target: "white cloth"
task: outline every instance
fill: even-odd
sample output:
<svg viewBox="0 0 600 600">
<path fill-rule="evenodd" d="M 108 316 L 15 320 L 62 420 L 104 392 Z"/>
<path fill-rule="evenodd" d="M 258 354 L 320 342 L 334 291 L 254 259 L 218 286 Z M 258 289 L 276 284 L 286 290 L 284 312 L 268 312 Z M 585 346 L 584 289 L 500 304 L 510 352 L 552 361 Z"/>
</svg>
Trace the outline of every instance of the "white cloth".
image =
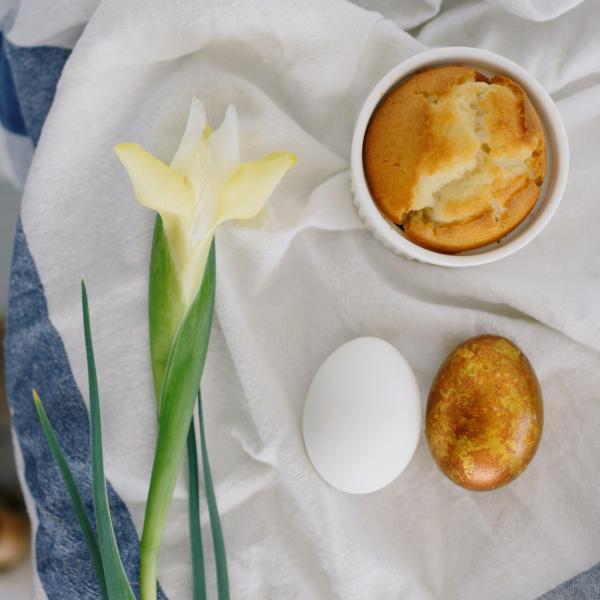
<svg viewBox="0 0 600 600">
<path fill-rule="evenodd" d="M 141 530 L 155 435 L 155 413 L 149 359 L 146 305 L 147 276 L 154 215 L 135 204 L 127 177 L 111 148 L 116 141 L 138 141 L 167 161 L 174 153 L 194 94 L 206 102 L 211 122 L 218 125 L 229 102 L 239 107 L 244 159 L 255 158 L 273 150 L 292 150 L 300 159 L 272 199 L 268 224 L 224 226 L 217 235 L 218 283 L 216 317 L 203 384 L 210 453 L 228 553 L 234 599 L 501 599 L 534 597 L 599 560 L 600 452 L 600 239 L 594 225 L 600 221 L 597 143 L 600 133 L 600 46 L 597 33 L 600 5 L 594 2 L 452 2 L 440 10 L 440 0 L 417 3 L 361 0 L 375 11 L 341 0 L 215 1 L 103 0 L 94 12 L 66 66 L 25 187 L 23 225 L 48 298 L 50 317 L 64 341 L 77 383 L 87 389 L 78 286 L 81 272 L 87 276 L 101 390 L 107 474 Z M 400 258 L 382 247 L 359 222 L 350 197 L 348 158 L 355 117 L 369 89 L 389 69 L 426 46 L 472 45 L 502 53 L 532 72 L 556 99 L 570 135 L 572 166 L 568 189 L 555 219 L 537 240 L 515 255 L 496 264 L 463 270 L 442 269 Z M 546 418 L 542 444 L 530 468 L 511 485 L 493 493 L 470 493 L 455 486 L 438 471 L 422 438 L 412 463 L 397 481 L 379 493 L 353 497 L 330 488 L 313 470 L 304 451 L 300 428 L 303 402 L 312 377 L 324 358 L 343 342 L 360 335 L 380 336 L 398 347 L 416 371 L 424 404 L 431 380 L 448 350 L 467 337 L 486 332 L 504 335 L 518 342 L 536 368 L 544 391 Z M 180 479 L 160 558 L 160 580 L 171 600 L 189 598 L 191 572 L 187 537 L 186 484 Z M 202 511 L 211 591 L 215 588 L 207 515 Z M 79 23 L 79 14 L 65 24 L 65 30 Z"/>
</svg>

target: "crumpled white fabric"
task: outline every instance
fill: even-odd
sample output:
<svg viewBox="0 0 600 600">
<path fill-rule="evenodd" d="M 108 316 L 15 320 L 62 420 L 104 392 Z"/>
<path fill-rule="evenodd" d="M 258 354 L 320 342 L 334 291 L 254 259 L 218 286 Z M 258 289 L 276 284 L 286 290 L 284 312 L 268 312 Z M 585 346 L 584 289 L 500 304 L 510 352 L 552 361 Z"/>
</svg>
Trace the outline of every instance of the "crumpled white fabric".
<svg viewBox="0 0 600 600">
<path fill-rule="evenodd" d="M 227 225 L 217 235 L 218 283 L 216 317 L 203 384 L 210 453 L 227 546 L 233 597 L 248 599 L 482 599 L 533 598 L 600 559 L 600 485 L 600 255 L 597 146 L 600 132 L 600 48 L 597 35 L 598 3 L 524 1 L 419 3 L 360 0 L 361 6 L 340 0 L 215 1 L 105 0 L 96 7 L 66 67 L 38 147 L 25 192 L 22 222 L 48 298 L 51 319 L 63 338 L 78 386 L 86 390 L 78 285 L 81 272 L 87 276 L 101 389 L 107 473 L 141 530 L 155 434 L 155 414 L 149 360 L 146 306 L 147 274 L 154 215 L 135 204 L 127 177 L 111 149 L 119 141 L 137 141 L 166 160 L 173 156 L 193 95 L 205 100 L 211 121 L 218 124 L 230 102 L 240 111 L 244 160 L 282 149 L 294 151 L 300 159 L 272 199 L 267 224 Z M 571 174 L 564 200 L 552 223 L 536 241 L 512 257 L 492 265 L 464 270 L 443 269 L 403 259 L 383 248 L 362 225 L 351 202 L 348 161 L 354 119 L 368 91 L 391 67 L 427 46 L 471 45 L 502 53 L 532 72 L 555 98 L 566 123 L 571 146 Z M 310 381 L 326 355 L 355 336 L 376 335 L 396 345 L 416 371 L 424 404 L 431 380 L 447 352 L 465 338 L 486 331 L 514 339 L 532 360 L 544 391 L 546 420 L 542 444 L 533 463 L 514 484 L 492 493 L 470 493 L 455 486 L 438 471 L 422 438 L 409 468 L 387 489 L 365 496 L 350 496 L 332 489 L 317 476 L 305 454 L 301 434 L 302 406 Z M 189 598 L 191 572 L 187 536 L 186 487 L 183 477 L 177 488 L 160 560 L 160 580 L 171 600 Z M 202 511 L 209 574 L 214 573 L 206 510 Z M 51 22 L 48 36 L 57 36 L 61 29 Z M 65 30 L 79 21 L 67 18 Z"/>
</svg>

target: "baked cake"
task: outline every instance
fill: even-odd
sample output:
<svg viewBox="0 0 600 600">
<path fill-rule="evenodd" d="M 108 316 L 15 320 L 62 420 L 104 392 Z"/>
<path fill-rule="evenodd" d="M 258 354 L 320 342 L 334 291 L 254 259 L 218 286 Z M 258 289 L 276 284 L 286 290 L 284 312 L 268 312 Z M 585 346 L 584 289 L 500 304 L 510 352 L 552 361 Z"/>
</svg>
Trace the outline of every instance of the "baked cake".
<svg viewBox="0 0 600 600">
<path fill-rule="evenodd" d="M 422 246 L 439 252 L 454 253 L 476 248 L 497 240 L 515 228 L 533 210 L 545 176 L 545 142 L 540 120 L 522 88 L 506 76 L 486 77 L 473 68 L 464 66 L 445 66 L 416 73 L 386 95 L 376 109 L 366 131 L 363 153 L 365 174 L 372 197 L 384 215 L 402 227 L 409 239 Z"/>
</svg>

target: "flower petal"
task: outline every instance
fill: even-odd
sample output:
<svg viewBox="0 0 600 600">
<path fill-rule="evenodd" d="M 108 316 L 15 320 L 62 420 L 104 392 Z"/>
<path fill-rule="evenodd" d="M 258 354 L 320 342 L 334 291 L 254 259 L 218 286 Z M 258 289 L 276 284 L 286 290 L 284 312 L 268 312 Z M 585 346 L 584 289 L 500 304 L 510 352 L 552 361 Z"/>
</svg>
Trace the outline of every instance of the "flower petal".
<svg viewBox="0 0 600 600">
<path fill-rule="evenodd" d="M 209 193 L 212 165 L 208 144 L 208 140 L 211 131 L 207 121 L 204 104 L 198 99 L 194 98 L 191 105 L 186 128 L 178 149 L 171 163 L 171 168 L 190 185 L 192 193 L 195 213 L 201 197 L 205 196 Z"/>
<path fill-rule="evenodd" d="M 272 153 L 261 160 L 243 164 L 227 181 L 220 192 L 220 203 L 215 226 L 232 219 L 251 219 L 259 213 L 284 175 L 296 163 L 296 158 L 293 154 L 284 152 Z"/>
<path fill-rule="evenodd" d="M 214 176 L 219 185 L 223 184 L 240 166 L 239 122 L 237 112 L 234 106 L 230 105 L 227 110 L 225 117 L 221 126 L 210 136 L 209 143 L 213 159 Z"/>
<path fill-rule="evenodd" d="M 128 173 L 132 183 L 136 200 L 142 205 L 155 210 L 163 216 L 173 215 L 185 220 L 193 214 L 194 200 L 190 187 L 185 180 L 163 162 L 145 150 L 139 144 L 122 143 L 115 146 L 115 151 Z"/>
<path fill-rule="evenodd" d="M 214 234 L 214 228 L 212 228 L 203 239 L 195 244 L 188 255 L 179 272 L 179 280 L 184 306 L 190 306 L 196 295 L 203 279 L 210 247 Z"/>
<path fill-rule="evenodd" d="M 182 169 L 189 157 L 194 151 L 198 143 L 202 137 L 207 126 L 207 119 L 204 105 L 199 99 L 194 98 L 191 105 L 186 128 L 178 148 L 171 162 L 171 167 L 176 171 L 183 175 Z"/>
<path fill-rule="evenodd" d="M 203 138 L 201 144 L 206 155 L 204 161 L 198 160 L 190 169 L 188 176 L 193 186 L 196 199 L 196 210 L 192 236 L 195 243 L 210 234 L 218 211 L 219 191 L 223 185 L 240 166 L 239 124 L 235 107 L 229 106 L 222 124 L 216 131 Z"/>
</svg>

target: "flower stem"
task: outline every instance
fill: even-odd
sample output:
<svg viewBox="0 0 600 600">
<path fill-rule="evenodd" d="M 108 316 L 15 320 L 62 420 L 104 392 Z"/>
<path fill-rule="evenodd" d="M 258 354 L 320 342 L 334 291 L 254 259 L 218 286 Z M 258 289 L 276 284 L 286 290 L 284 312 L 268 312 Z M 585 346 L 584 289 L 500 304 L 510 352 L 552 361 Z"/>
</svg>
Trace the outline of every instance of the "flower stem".
<svg viewBox="0 0 600 600">
<path fill-rule="evenodd" d="M 141 545 L 140 582 L 143 600 L 156 600 L 156 579 L 159 548 L 171 505 L 174 490 L 182 462 L 189 430 L 197 397 L 197 392 L 206 357 L 213 314 L 215 291 L 215 256 L 213 243 L 207 264 L 202 285 L 194 301 L 188 310 L 179 328 L 171 347 L 165 368 L 161 392 L 158 433 L 147 499 Z"/>
<path fill-rule="evenodd" d="M 201 394 L 199 390 L 198 395 L 198 402 L 201 448 L 204 476 L 205 490 L 210 519 L 216 565 L 217 577 L 218 596 L 219 600 L 229 600 L 229 585 L 226 553 L 222 530 L 216 498 L 213 485 L 206 444 L 206 439 Z"/>
<path fill-rule="evenodd" d="M 188 434 L 187 443 L 189 494 L 188 506 L 189 526 L 192 560 L 193 588 L 193 600 L 206 600 L 205 575 L 200 516 L 199 495 L 199 490 L 198 457 L 194 421 L 193 416 Z"/>
<path fill-rule="evenodd" d="M 156 600 L 157 596 L 157 572 L 158 550 L 153 548 L 145 549 L 142 542 L 140 554 L 140 592 L 141 600 Z"/>
</svg>

